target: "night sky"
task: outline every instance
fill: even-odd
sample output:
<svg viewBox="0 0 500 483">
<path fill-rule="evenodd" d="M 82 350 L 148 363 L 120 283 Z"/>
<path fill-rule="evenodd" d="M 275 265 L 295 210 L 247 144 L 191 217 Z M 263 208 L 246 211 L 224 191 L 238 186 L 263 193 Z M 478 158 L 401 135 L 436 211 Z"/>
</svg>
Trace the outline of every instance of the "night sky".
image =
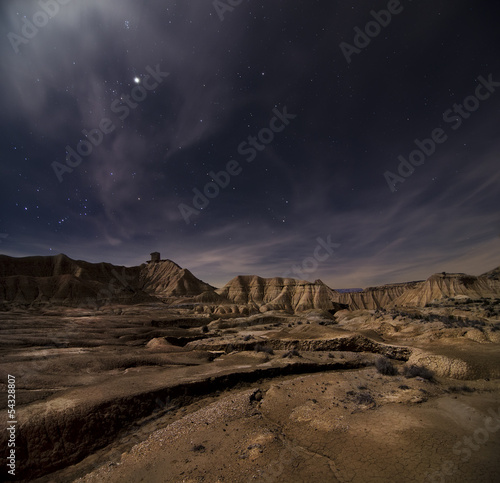
<svg viewBox="0 0 500 483">
<path fill-rule="evenodd" d="M 313 281 L 319 278 L 335 289 L 423 279 L 437 271 L 481 273 L 500 265 L 499 167 L 500 141 L 500 10 L 496 2 L 471 0 L 384 1 L 278 0 L 100 0 L 44 1 L 10 0 L 0 5 L 1 101 L 0 252 L 12 256 L 65 254 L 75 259 L 129 265 L 141 264 L 155 250 L 217 287 L 239 274 L 255 274 L 266 277 L 287 275 Z M 379 16 L 380 27 L 371 11 L 392 9 L 393 13 Z"/>
</svg>

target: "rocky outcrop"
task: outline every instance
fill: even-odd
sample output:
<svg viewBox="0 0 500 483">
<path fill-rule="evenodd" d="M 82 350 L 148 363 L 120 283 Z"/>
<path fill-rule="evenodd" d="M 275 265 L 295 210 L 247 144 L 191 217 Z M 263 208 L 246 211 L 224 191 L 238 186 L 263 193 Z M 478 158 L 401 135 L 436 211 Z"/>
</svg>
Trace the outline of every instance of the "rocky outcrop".
<svg viewBox="0 0 500 483">
<path fill-rule="evenodd" d="M 481 277 L 486 278 L 490 280 L 493 280 L 500 281 L 500 266 L 496 268 L 481 275 Z"/>
<path fill-rule="evenodd" d="M 406 283 L 399 283 L 367 288 L 361 292 L 341 293 L 336 296 L 336 302 L 348 305 L 350 310 L 374 310 L 386 308 L 396 299 L 409 290 L 417 288 L 424 282 L 410 282 Z"/>
<path fill-rule="evenodd" d="M 182 268 L 171 260 L 163 260 L 133 267 L 116 266 L 108 263 L 91 263 L 79 260 L 73 260 L 63 254 L 54 256 L 16 258 L 0 255 L 0 307 L 19 306 L 67 305 L 90 308 L 111 303 L 123 304 L 164 301 L 174 304 L 180 308 L 191 309 L 199 313 L 219 315 L 245 315 L 273 310 L 279 310 L 293 313 L 316 309 L 334 311 L 346 308 L 353 310 L 374 310 L 400 306 L 422 306 L 449 297 L 490 298 L 500 296 L 500 267 L 477 277 L 459 273 L 455 274 L 442 273 L 433 275 L 425 281 L 391 284 L 369 288 L 356 292 L 339 292 L 332 289 L 319 280 L 310 282 L 288 278 L 263 278 L 256 276 L 238 276 L 218 290 L 194 276 L 189 270 Z"/>
<path fill-rule="evenodd" d="M 167 298 L 174 297 L 189 297 L 200 296 L 200 301 L 211 301 L 217 298 L 213 287 L 197 278 L 188 270 L 182 268 L 171 260 L 166 260 L 155 263 L 151 263 L 141 266 L 140 275 L 140 283 L 141 289 L 147 293 Z"/>
<path fill-rule="evenodd" d="M 447 297 L 455 297 L 459 296 L 472 298 L 473 299 L 493 297 L 498 296 L 499 292 L 495 287 L 495 280 L 490 280 L 484 276 L 477 277 L 460 273 L 443 273 L 433 275 L 420 285 L 403 293 L 397 298 L 393 300 L 393 305 L 402 306 L 418 306 L 422 307 L 429 303 L 438 302 Z"/>
<path fill-rule="evenodd" d="M 4 306 L 29 306 L 60 305 L 91 308 L 110 303 L 128 304 L 159 301 L 158 299 L 174 299 L 180 297 L 202 296 L 200 300 L 218 301 L 219 297 L 214 293 L 214 288 L 196 278 L 189 270 L 183 269 L 173 262 L 168 260 L 150 264 L 133 267 L 116 266 L 108 263 L 92 263 L 71 259 L 62 253 L 56 256 L 15 258 L 2 255 L 0 259 L 0 303 Z"/>
<path fill-rule="evenodd" d="M 401 360 L 405 361 L 409 359 L 413 350 L 407 347 L 390 345 L 376 342 L 368 338 L 361 335 L 347 335 L 339 337 L 320 339 L 277 339 L 241 341 L 235 341 L 230 343 L 216 339 L 198 340 L 188 343 L 186 347 L 193 350 L 212 351 L 221 351 L 226 350 L 229 345 L 231 350 L 244 351 L 253 351 L 257 346 L 262 344 L 274 350 L 290 350 L 295 349 L 299 351 L 311 352 L 320 351 L 334 351 L 367 352 L 384 355 L 392 359 Z"/>
<path fill-rule="evenodd" d="M 408 360 L 409 365 L 423 366 L 433 372 L 436 376 L 462 380 L 476 380 L 482 378 L 492 378 L 497 379 L 500 375 L 500 370 L 493 364 L 482 364 L 477 360 L 467 360 L 458 356 L 454 356 L 432 353 L 419 349 L 415 349 Z"/>
<path fill-rule="evenodd" d="M 63 254 L 55 256 L 14 258 L 0 255 L 0 302 L 6 305 L 28 306 L 51 304 L 77 306 L 89 308 L 106 302 L 123 303 L 135 303 L 152 300 L 148 295 L 138 290 L 139 272 L 139 267 L 121 267 L 106 263 L 99 263 L 95 264 L 82 261 L 75 261 Z"/>
<path fill-rule="evenodd" d="M 236 305 L 247 305 L 262 312 L 273 310 L 282 310 L 295 313 L 313 309 L 332 310 L 339 310 L 343 308 L 339 303 L 335 302 L 336 292 L 319 280 L 313 283 L 286 278 L 263 278 L 256 276 L 238 276 L 216 292 L 223 298 Z"/>
<path fill-rule="evenodd" d="M 372 310 L 383 309 L 398 306 L 413 306 L 424 307 L 427 303 L 438 302 L 448 297 L 467 297 L 473 299 L 497 297 L 500 295 L 500 267 L 480 276 L 473 276 L 461 273 L 439 273 L 433 275 L 425 281 L 391 284 L 367 288 L 361 292 L 343 293 L 336 292 L 336 301 L 348 305 L 350 310 L 359 310 L 363 309 Z"/>
</svg>

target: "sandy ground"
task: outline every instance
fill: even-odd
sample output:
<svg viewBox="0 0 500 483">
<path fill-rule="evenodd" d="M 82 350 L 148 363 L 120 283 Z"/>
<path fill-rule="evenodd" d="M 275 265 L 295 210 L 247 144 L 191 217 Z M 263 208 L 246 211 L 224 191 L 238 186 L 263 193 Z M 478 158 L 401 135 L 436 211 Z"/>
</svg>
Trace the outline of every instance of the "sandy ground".
<svg viewBox="0 0 500 483">
<path fill-rule="evenodd" d="M 480 393 L 454 395 L 444 394 L 437 384 L 412 380 L 408 389 L 399 386 L 408 386 L 408 380 L 400 377 L 381 376 L 372 369 L 305 376 L 271 384 L 267 391 L 258 392 L 255 402 L 256 389 L 239 392 L 183 418 L 158 431 L 113 462 L 77 481 L 94 482 L 147 482 L 290 481 L 303 482 L 430 481 L 495 482 L 500 476 L 500 389 L 497 383 L 483 383 Z M 360 403 L 357 398 L 360 393 L 371 395 L 374 402 Z"/>
<path fill-rule="evenodd" d="M 43 314 L 7 313 L 0 327 L 0 382 L 4 390 L 7 374 L 16 374 L 16 406 L 19 422 L 18 465 L 23 481 L 217 482 L 276 481 L 333 482 L 438 481 L 455 482 L 500 481 L 500 332 L 494 324 L 455 328 L 437 321 L 425 322 L 406 317 L 363 311 L 339 313 L 336 318 L 320 313 L 296 315 L 278 314 L 218 320 L 159 307 L 109 307 L 106 313 L 84 313 L 69 309 Z M 404 377 L 402 373 L 412 362 L 433 370 L 434 380 Z M 373 364 L 383 353 L 389 358 L 400 374 L 391 376 L 380 374 Z M 6 397 L 0 409 L 0 417 L 5 417 Z"/>
</svg>

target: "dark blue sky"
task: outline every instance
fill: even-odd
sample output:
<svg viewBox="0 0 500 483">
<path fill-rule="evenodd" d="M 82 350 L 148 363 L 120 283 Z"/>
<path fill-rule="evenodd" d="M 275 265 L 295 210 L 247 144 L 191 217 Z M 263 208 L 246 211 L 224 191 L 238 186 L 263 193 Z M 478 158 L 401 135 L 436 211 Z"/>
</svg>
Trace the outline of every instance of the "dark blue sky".
<svg viewBox="0 0 500 483">
<path fill-rule="evenodd" d="M 154 249 L 218 287 L 237 274 L 287 275 L 313 280 L 319 278 L 336 288 L 421 279 L 437 271 L 461 271 L 478 274 L 500 265 L 499 166 L 500 71 L 498 64 L 500 11 L 494 2 L 478 1 L 283 1 L 246 0 L 222 13 L 209 0 L 73 0 L 66 3 L 11 0 L 0 5 L 2 89 L 1 93 L 0 252 L 13 256 L 66 254 L 72 258 L 132 265 L 142 263 Z M 431 138 L 434 133 L 441 142 L 424 144 L 429 154 L 413 154 L 414 166 L 398 167 L 417 147 L 414 142 Z M 389 8 L 394 12 L 378 27 L 371 12 Z M 389 187 L 387 171 L 399 177 L 395 192 Z M 354 36 L 368 24 L 373 37 Z"/>
</svg>

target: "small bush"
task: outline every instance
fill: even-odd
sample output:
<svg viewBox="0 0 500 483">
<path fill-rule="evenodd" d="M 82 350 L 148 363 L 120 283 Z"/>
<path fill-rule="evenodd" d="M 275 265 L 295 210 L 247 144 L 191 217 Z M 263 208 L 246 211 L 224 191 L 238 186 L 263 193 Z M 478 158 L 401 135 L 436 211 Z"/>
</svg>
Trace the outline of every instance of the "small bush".
<svg viewBox="0 0 500 483">
<path fill-rule="evenodd" d="M 370 394 L 366 392 L 363 392 L 356 395 L 356 402 L 361 405 L 367 405 L 374 404 L 375 402 L 373 398 Z"/>
<path fill-rule="evenodd" d="M 209 331 L 209 329 L 207 325 L 204 325 L 202 328 L 202 332 L 204 333 L 208 333 Z"/>
<path fill-rule="evenodd" d="M 248 341 L 254 337 L 251 335 L 246 335 L 243 340 L 246 341 Z"/>
<path fill-rule="evenodd" d="M 298 350 L 294 348 L 286 352 L 282 357 L 285 358 L 290 358 L 294 356 L 299 357 L 300 357 L 300 354 Z"/>
<path fill-rule="evenodd" d="M 371 395 L 367 392 L 358 392 L 351 390 L 346 392 L 346 394 L 350 400 L 357 404 L 362 405 L 375 405 L 375 401 Z"/>
<path fill-rule="evenodd" d="M 463 386 L 450 386 L 448 389 L 449 391 L 453 393 L 462 392 L 468 392 L 470 393 L 475 391 L 475 389 L 465 385 L 461 385 Z"/>
<path fill-rule="evenodd" d="M 408 378 L 420 377 L 427 380 L 433 380 L 433 372 L 428 369 L 422 366 L 412 365 L 406 365 L 403 370 L 403 375 Z"/>
<path fill-rule="evenodd" d="M 405 385 L 401 385 L 400 384 L 399 389 L 404 390 L 409 390 L 410 388 L 409 386 Z"/>
<path fill-rule="evenodd" d="M 263 352 L 269 355 L 274 355 L 274 352 L 272 348 L 270 347 L 258 344 L 255 347 L 255 352 Z"/>
<path fill-rule="evenodd" d="M 378 372 L 381 374 L 390 376 L 399 374 L 398 373 L 397 368 L 385 357 L 381 357 L 377 358 L 375 362 L 375 366 Z"/>
</svg>

